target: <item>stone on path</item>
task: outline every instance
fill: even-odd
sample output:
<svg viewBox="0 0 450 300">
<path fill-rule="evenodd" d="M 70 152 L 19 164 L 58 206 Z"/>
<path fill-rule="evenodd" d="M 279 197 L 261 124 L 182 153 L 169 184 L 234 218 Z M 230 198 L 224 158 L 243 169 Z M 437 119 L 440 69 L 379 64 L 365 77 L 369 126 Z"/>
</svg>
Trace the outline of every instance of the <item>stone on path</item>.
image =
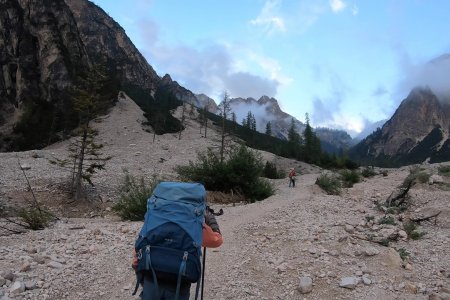
<svg viewBox="0 0 450 300">
<path fill-rule="evenodd" d="M 306 276 L 300 278 L 298 289 L 301 294 L 311 293 L 313 285 L 312 284 L 313 282 L 311 278 Z"/>
</svg>

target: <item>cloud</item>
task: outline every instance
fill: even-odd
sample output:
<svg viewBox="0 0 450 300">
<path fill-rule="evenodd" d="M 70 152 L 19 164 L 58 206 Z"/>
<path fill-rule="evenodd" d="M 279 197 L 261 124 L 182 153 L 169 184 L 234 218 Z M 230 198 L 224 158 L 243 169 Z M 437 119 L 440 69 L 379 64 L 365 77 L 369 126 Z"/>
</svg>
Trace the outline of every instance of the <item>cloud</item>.
<svg viewBox="0 0 450 300">
<path fill-rule="evenodd" d="M 361 132 L 354 137 L 360 140 L 364 139 L 366 137 L 371 134 L 379 128 L 380 128 L 386 123 L 387 119 L 380 120 L 375 122 L 363 117 L 363 128 Z"/>
<path fill-rule="evenodd" d="M 359 8 L 355 5 L 353 5 L 352 10 L 352 15 L 358 15 L 359 11 Z"/>
<path fill-rule="evenodd" d="M 328 104 L 326 100 L 316 97 L 313 101 L 313 112 L 311 115 L 311 119 L 314 124 L 321 124 L 329 121 L 333 119 L 333 107 L 329 105 Z"/>
<path fill-rule="evenodd" d="M 362 122 L 360 117 L 351 117 L 347 116 L 346 112 L 342 111 L 342 107 L 351 89 L 342 79 L 339 75 L 331 70 L 324 69 L 324 68 L 317 65 L 313 65 L 313 71 L 320 80 L 326 84 L 325 88 L 328 87 L 328 91 L 323 95 L 315 97 L 313 101 L 313 110 L 311 114 L 311 121 L 314 126 L 321 126 L 325 127 L 343 129 L 353 134 L 362 130 Z"/>
<path fill-rule="evenodd" d="M 242 97 L 251 97 L 258 98 L 264 95 L 271 97 L 275 96 L 279 83 L 275 80 L 268 79 L 255 75 L 249 73 L 241 72 L 236 72 L 223 76 L 222 78 L 224 85 L 231 95 Z"/>
<path fill-rule="evenodd" d="M 278 61 L 251 51 L 248 55 L 251 60 L 255 61 L 258 65 L 260 67 L 264 70 L 270 74 L 271 79 L 276 81 L 285 86 L 289 85 L 293 82 L 292 78 L 285 75 L 281 72 L 282 69 Z"/>
<path fill-rule="evenodd" d="M 429 87 L 441 101 L 450 101 L 450 54 L 443 55 L 428 62 L 416 64 L 411 63 L 409 56 L 405 55 L 401 60 L 402 66 L 402 73 L 406 75 L 400 82 L 398 86 L 398 92 L 405 97 L 414 87 Z"/>
<path fill-rule="evenodd" d="M 256 100 L 245 102 L 240 102 L 238 105 L 234 104 L 231 107 L 234 112 L 235 112 L 236 116 L 236 120 L 240 125 L 242 121 L 247 117 L 248 112 L 251 112 L 255 118 L 257 123 L 256 122 L 257 131 L 264 132 L 268 121 L 269 122 L 276 120 L 276 117 L 268 114 L 267 113 L 266 109 L 271 106 L 268 104 L 262 105 L 258 104 Z"/>
<path fill-rule="evenodd" d="M 275 79 L 267 78 L 247 72 L 235 69 L 235 61 L 232 57 L 227 47 L 216 43 L 211 42 L 201 46 L 197 49 L 186 46 L 180 46 L 172 47 L 155 45 L 142 52 L 152 66 L 157 70 L 163 70 L 163 73 L 169 73 L 173 79 L 179 82 L 180 84 L 196 93 L 204 93 L 217 100 L 220 100 L 220 95 L 225 89 L 233 97 L 251 97 L 258 98 L 264 95 L 272 97 L 277 93 L 277 89 L 280 83 Z"/>
<path fill-rule="evenodd" d="M 286 30 L 285 23 L 284 19 L 276 14 L 277 11 L 280 4 L 280 0 L 268 0 L 264 5 L 259 15 L 254 19 L 250 21 L 250 24 L 258 26 L 262 26 L 265 32 L 270 35 L 276 32 L 285 32 Z"/>
<path fill-rule="evenodd" d="M 373 91 L 372 96 L 377 97 L 382 96 L 388 93 L 388 92 L 386 88 L 382 86 L 379 86 Z"/>
<path fill-rule="evenodd" d="M 329 4 L 333 12 L 338 13 L 342 11 L 346 8 L 347 4 L 344 1 L 340 0 L 330 0 Z"/>
</svg>

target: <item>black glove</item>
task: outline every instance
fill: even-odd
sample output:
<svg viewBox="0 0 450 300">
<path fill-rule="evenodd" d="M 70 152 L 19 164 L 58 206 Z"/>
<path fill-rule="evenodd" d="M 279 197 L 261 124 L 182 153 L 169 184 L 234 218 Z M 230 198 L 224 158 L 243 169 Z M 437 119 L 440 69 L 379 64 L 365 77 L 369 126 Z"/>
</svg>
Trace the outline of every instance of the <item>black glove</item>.
<svg viewBox="0 0 450 300">
<path fill-rule="evenodd" d="M 214 215 L 207 210 L 206 209 L 205 216 L 205 223 L 209 226 L 210 226 L 213 231 L 219 233 L 219 234 L 221 233 L 219 227 L 219 226 Z"/>
</svg>

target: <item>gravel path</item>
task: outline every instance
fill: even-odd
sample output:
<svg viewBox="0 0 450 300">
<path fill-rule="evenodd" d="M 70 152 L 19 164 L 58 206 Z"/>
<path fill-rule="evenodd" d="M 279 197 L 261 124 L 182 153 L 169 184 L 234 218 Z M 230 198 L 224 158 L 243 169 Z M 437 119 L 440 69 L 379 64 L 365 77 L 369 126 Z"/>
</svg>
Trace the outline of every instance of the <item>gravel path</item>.
<svg viewBox="0 0 450 300">
<path fill-rule="evenodd" d="M 427 299 L 446 299 L 450 291 L 450 191 L 445 189 L 450 180 L 444 178 L 442 184 L 418 184 L 410 192 L 412 205 L 406 214 L 394 215 L 397 225 L 377 224 L 384 215 L 373 202 L 384 201 L 409 173 L 408 168 L 388 170 L 388 176 L 377 175 L 345 190 L 341 196 L 328 196 L 314 183 L 321 170 L 315 167 L 262 153 L 264 158 L 275 161 L 283 169 L 295 164 L 301 171 L 296 188 L 289 188 L 286 179 L 272 181 L 277 190 L 275 195 L 263 201 L 246 205 L 214 205 L 215 210 L 223 207 L 225 214 L 218 218 L 225 241 L 221 248 L 207 250 L 207 256 L 204 299 Z M 0 235 L 0 299 L 133 299 L 131 294 L 135 281 L 134 274 L 130 266 L 132 245 L 142 222 L 122 222 L 108 212 L 108 208 L 117 198 L 117 187 L 124 167 L 131 173 L 148 177 L 158 174 L 170 179 L 175 177 L 173 167 L 195 157 L 195 152 L 207 148 L 215 134 L 211 129 L 209 138 L 199 138 L 200 129 L 192 119 L 180 141 L 177 135 L 158 136 L 153 144 L 152 134 L 144 132 L 141 127 L 142 113 L 127 99 L 123 99 L 115 109 L 98 124 L 102 141 L 108 144 L 105 148 L 106 153 L 115 155 L 105 171 L 99 174 L 93 194 L 102 195 L 101 210 L 94 212 L 102 216 L 91 218 L 65 218 L 45 230 L 17 235 Z M 47 195 L 47 205 L 57 190 L 55 182 L 63 182 L 66 174 L 47 163 L 47 157 L 64 154 L 65 142 L 44 150 L 15 153 L 0 153 L 0 200 L 7 205 L 20 199 L 26 192 L 17 159 L 31 168 L 26 172 L 39 197 Z M 404 239 L 400 218 L 407 218 L 411 214 L 418 214 L 429 209 L 438 209 L 442 211 L 436 222 L 423 222 L 418 230 L 427 233 L 420 240 Z M 382 237 L 394 234 L 401 237 L 387 247 L 362 239 L 367 236 Z M 59 210 L 59 216 L 77 212 L 59 202 L 50 207 Z M 437 165 L 425 165 L 424 169 L 433 174 L 437 173 Z M 404 262 L 400 257 L 401 248 L 409 254 Z"/>
</svg>

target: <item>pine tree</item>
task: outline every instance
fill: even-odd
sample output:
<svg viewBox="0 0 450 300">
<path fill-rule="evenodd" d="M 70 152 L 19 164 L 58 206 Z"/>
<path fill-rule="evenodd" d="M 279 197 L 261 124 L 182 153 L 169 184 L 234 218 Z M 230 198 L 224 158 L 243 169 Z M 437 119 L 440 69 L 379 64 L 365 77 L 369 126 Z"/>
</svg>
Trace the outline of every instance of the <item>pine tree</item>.
<svg viewBox="0 0 450 300">
<path fill-rule="evenodd" d="M 236 123 L 236 116 L 235 112 L 232 112 L 231 114 L 232 122 L 235 123 Z"/>
<path fill-rule="evenodd" d="M 253 114 L 252 116 L 250 129 L 254 131 L 256 131 L 256 120 Z"/>
<path fill-rule="evenodd" d="M 106 93 L 104 89 L 108 86 L 110 79 L 106 75 L 105 70 L 100 66 L 96 66 L 86 74 L 84 78 L 80 78 L 78 85 L 73 88 L 72 93 L 72 98 L 74 110 L 78 113 L 79 123 L 79 128 L 74 132 L 78 135 L 69 146 L 69 159 L 58 159 L 49 162 L 65 167 L 70 161 L 71 165 L 69 167 L 71 171 L 70 191 L 76 202 L 83 197 L 83 187 L 82 182 L 86 180 L 89 184 L 94 185 L 91 179 L 97 170 L 104 169 L 105 163 L 112 157 L 104 157 L 100 151 L 103 145 L 95 143 L 95 137 L 96 133 L 90 126 L 91 121 L 110 106 L 112 101 L 110 94 Z"/>
<path fill-rule="evenodd" d="M 309 115 L 306 113 L 305 117 L 306 121 L 306 126 L 303 134 L 304 138 L 304 149 L 305 161 L 309 163 L 313 163 L 318 164 L 320 163 L 321 151 L 321 146 L 320 139 L 318 138 L 310 125 Z"/>
<path fill-rule="evenodd" d="M 265 133 L 266 134 L 271 136 L 272 134 L 272 128 L 270 120 L 268 123 L 267 121 Z"/>
<path fill-rule="evenodd" d="M 294 118 L 291 119 L 291 124 L 288 133 L 288 154 L 290 157 L 299 158 L 301 154 L 301 139 L 299 134 L 297 131 Z"/>
<path fill-rule="evenodd" d="M 223 100 L 219 106 L 220 114 L 222 118 L 221 126 L 221 130 L 220 151 L 220 161 L 222 162 L 224 161 L 225 149 L 228 145 L 227 137 L 229 133 L 228 132 L 228 128 L 226 128 L 226 122 L 231 110 L 229 95 L 227 91 L 225 91 L 223 96 Z"/>
</svg>

